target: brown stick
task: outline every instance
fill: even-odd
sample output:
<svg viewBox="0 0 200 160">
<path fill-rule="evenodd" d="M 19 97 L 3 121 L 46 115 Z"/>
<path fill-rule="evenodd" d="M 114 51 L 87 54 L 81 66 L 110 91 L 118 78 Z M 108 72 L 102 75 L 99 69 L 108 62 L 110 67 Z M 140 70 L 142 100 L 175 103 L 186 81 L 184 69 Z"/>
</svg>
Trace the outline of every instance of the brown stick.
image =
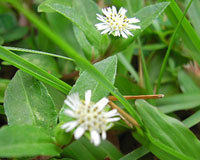
<svg viewBox="0 0 200 160">
<path fill-rule="evenodd" d="M 155 99 L 162 98 L 165 96 L 163 94 L 159 94 L 157 95 L 144 95 L 130 96 L 123 96 L 124 98 L 128 100 L 137 99 Z M 111 101 L 117 101 L 118 99 L 116 97 L 112 96 L 108 96 L 108 99 Z"/>
<path fill-rule="evenodd" d="M 110 108 L 117 109 L 118 113 L 122 116 L 129 122 L 135 126 L 140 127 L 136 120 L 134 119 L 128 114 L 114 103 L 111 101 L 110 100 L 108 104 L 112 107 Z"/>
</svg>

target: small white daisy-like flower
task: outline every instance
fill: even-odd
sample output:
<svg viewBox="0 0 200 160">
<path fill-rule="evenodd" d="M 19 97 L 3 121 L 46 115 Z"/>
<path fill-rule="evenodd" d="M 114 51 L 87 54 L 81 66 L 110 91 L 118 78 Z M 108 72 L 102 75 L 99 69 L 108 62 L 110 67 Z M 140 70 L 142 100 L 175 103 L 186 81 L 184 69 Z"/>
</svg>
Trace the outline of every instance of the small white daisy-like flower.
<svg viewBox="0 0 200 160">
<path fill-rule="evenodd" d="M 112 9 L 111 7 L 105 8 L 102 9 L 102 11 L 105 16 L 103 16 L 99 14 L 97 14 L 97 19 L 103 22 L 95 25 L 98 30 L 104 30 L 100 33 L 103 34 L 107 34 L 105 33 L 111 34 L 111 32 L 114 36 L 118 36 L 122 35 L 122 37 L 127 38 L 128 38 L 128 35 L 133 36 L 133 34 L 128 30 L 132 30 L 141 29 L 141 27 L 137 25 L 134 25 L 134 23 L 136 23 L 140 22 L 140 20 L 134 17 L 132 18 L 127 18 L 125 14 L 126 14 L 127 10 L 122 7 L 120 9 L 118 12 L 115 6 L 112 6 Z"/>
<path fill-rule="evenodd" d="M 112 122 L 118 121 L 120 118 L 118 115 L 116 108 L 108 112 L 104 111 L 104 109 L 108 102 L 108 98 L 103 98 L 100 100 L 95 104 L 91 102 L 91 90 L 87 90 L 85 93 L 85 101 L 81 101 L 77 92 L 71 95 L 67 96 L 67 98 L 64 102 L 71 108 L 69 109 L 65 109 L 64 112 L 66 115 L 72 117 L 74 120 L 66 123 L 61 126 L 62 129 L 65 129 L 66 132 L 68 132 L 74 129 L 75 129 L 74 134 L 75 139 L 79 139 L 86 131 L 90 131 L 91 141 L 95 146 L 99 145 L 101 141 L 101 136 L 104 141 L 106 138 L 106 132 L 112 125 L 111 121 Z"/>
</svg>

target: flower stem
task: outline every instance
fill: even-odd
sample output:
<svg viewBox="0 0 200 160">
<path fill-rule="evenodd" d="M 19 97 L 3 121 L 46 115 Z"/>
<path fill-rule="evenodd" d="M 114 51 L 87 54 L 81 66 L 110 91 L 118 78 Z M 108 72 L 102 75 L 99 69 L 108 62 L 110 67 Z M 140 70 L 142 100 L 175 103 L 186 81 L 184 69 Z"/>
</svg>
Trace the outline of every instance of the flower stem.
<svg viewBox="0 0 200 160">
<path fill-rule="evenodd" d="M 123 96 L 124 98 L 128 100 L 137 99 L 155 99 L 162 98 L 165 96 L 163 94 L 159 94 L 157 95 L 143 95 L 129 96 Z M 113 96 L 109 96 L 108 99 L 111 101 L 117 101 L 118 99 L 117 98 Z"/>
<path fill-rule="evenodd" d="M 108 104 L 112 107 L 110 108 L 117 109 L 118 113 L 130 123 L 134 126 L 139 127 L 140 127 L 137 121 L 128 114 L 114 103 L 111 101 L 110 100 Z"/>
</svg>

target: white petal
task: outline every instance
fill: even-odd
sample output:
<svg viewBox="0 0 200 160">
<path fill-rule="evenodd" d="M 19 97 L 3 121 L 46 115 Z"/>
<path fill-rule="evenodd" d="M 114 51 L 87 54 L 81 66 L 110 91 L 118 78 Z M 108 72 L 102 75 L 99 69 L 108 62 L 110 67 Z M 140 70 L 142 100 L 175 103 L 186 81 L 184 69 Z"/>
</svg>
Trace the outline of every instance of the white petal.
<svg viewBox="0 0 200 160">
<path fill-rule="evenodd" d="M 135 18 L 129 18 L 129 23 L 136 23 L 140 22 L 140 20 L 134 17 Z"/>
<path fill-rule="evenodd" d="M 121 30 L 122 37 L 127 39 L 129 37 L 122 31 Z"/>
<path fill-rule="evenodd" d="M 108 99 L 104 97 L 105 98 L 103 98 L 97 102 L 94 106 L 94 107 L 98 107 L 98 108 L 100 111 L 106 106 L 109 101 Z"/>
<path fill-rule="evenodd" d="M 72 93 L 70 97 L 69 97 L 72 102 L 75 106 L 79 106 L 81 102 L 80 101 L 79 94 L 77 93 L 73 93 L 73 95 Z"/>
<path fill-rule="evenodd" d="M 114 109 L 106 113 L 105 114 L 106 117 L 112 117 L 118 115 L 119 115 L 117 111 L 117 109 Z"/>
<path fill-rule="evenodd" d="M 63 102 L 73 110 L 77 109 L 76 108 L 76 106 L 75 106 L 67 99 Z"/>
<path fill-rule="evenodd" d="M 134 36 L 133 35 L 130 31 L 125 29 L 124 32 L 128 35 Z"/>
<path fill-rule="evenodd" d="M 111 16 L 109 15 L 110 13 L 106 10 L 108 9 L 103 8 L 102 10 L 103 14 L 107 16 L 107 17 Z"/>
<path fill-rule="evenodd" d="M 91 98 L 91 90 L 87 90 L 85 93 L 85 104 L 88 105 L 89 105 Z"/>
<path fill-rule="evenodd" d="M 104 130 L 102 133 L 102 139 L 105 140 L 106 138 L 106 132 Z"/>
<path fill-rule="evenodd" d="M 85 128 L 82 126 L 80 126 L 75 130 L 74 135 L 75 139 L 79 139 L 84 133 L 85 132 Z"/>
<path fill-rule="evenodd" d="M 117 14 L 117 11 L 115 6 L 112 6 L 112 8 L 113 14 Z"/>
<path fill-rule="evenodd" d="M 97 15 L 97 19 L 101 20 L 99 21 L 104 21 L 105 19 L 103 18 L 105 17 L 99 14 L 95 14 Z"/>
<path fill-rule="evenodd" d="M 109 123 L 107 127 L 106 126 L 106 130 L 110 129 L 113 125 L 112 123 Z"/>
<path fill-rule="evenodd" d="M 73 111 L 69 109 L 65 109 L 64 112 L 65 114 L 73 118 L 77 118 L 77 117 Z"/>
<path fill-rule="evenodd" d="M 75 128 L 78 124 L 78 121 L 71 121 L 69 122 L 68 122 L 62 125 L 61 127 L 62 129 L 66 129 L 66 132 L 68 132 Z"/>
<path fill-rule="evenodd" d="M 128 29 L 141 29 L 141 27 L 137 25 L 135 25 L 129 24 L 127 28 Z"/>
<path fill-rule="evenodd" d="M 108 34 L 110 35 L 113 31 L 112 29 Z"/>
<path fill-rule="evenodd" d="M 105 29 L 105 30 L 101 32 L 101 34 L 105 34 L 109 32 L 110 30 L 110 28 L 109 28 Z"/>
<path fill-rule="evenodd" d="M 107 24 L 103 23 L 99 23 L 94 25 L 96 26 L 98 30 L 103 30 L 108 28 L 109 26 Z"/>
<path fill-rule="evenodd" d="M 114 117 L 116 118 L 109 118 L 108 117 L 107 122 L 114 122 L 120 120 L 120 118 L 118 117 Z"/>
<path fill-rule="evenodd" d="M 79 107 L 80 103 L 81 103 L 80 100 L 78 93 L 74 93 L 72 94 L 66 97 L 68 98 L 65 100 L 65 102 L 70 108 L 74 110 Z"/>
<path fill-rule="evenodd" d="M 118 30 L 116 31 L 115 32 L 114 36 L 120 36 L 120 32 Z"/>
<path fill-rule="evenodd" d="M 121 7 L 118 13 L 124 15 L 126 15 L 124 14 L 128 11 L 122 7 Z"/>
<path fill-rule="evenodd" d="M 94 130 L 92 131 L 91 132 L 91 141 L 95 144 L 93 145 L 98 146 L 100 143 L 100 136 L 98 132 Z"/>
</svg>

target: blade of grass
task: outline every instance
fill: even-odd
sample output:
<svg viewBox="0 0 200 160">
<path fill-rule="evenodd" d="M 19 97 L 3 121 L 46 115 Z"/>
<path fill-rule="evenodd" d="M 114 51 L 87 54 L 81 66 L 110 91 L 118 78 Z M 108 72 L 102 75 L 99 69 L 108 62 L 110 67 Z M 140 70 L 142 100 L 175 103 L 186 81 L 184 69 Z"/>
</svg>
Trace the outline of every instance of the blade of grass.
<svg viewBox="0 0 200 160">
<path fill-rule="evenodd" d="M 194 0 L 190 0 L 189 5 L 188 3 L 187 7 L 184 12 L 176 27 L 174 32 L 171 38 L 168 49 L 167 50 L 166 54 L 164 58 L 163 63 L 161 67 L 161 71 L 160 71 L 158 80 L 156 89 L 156 93 L 159 93 L 160 86 L 161 82 L 166 66 L 168 60 L 173 44 L 174 43 L 177 32 L 180 27 L 183 20 L 185 16 L 193 1 Z"/>
<path fill-rule="evenodd" d="M 144 76 L 144 81 L 146 90 L 147 88 L 147 93 L 149 94 L 153 94 L 153 90 L 151 86 L 149 75 L 147 69 L 144 56 L 141 43 L 140 40 L 140 38 L 138 38 L 138 43 L 140 50 L 139 48 L 139 52 L 141 52 L 141 59 Z"/>
<path fill-rule="evenodd" d="M 71 61 L 75 61 L 73 59 L 60 55 L 55 54 L 46 52 L 40 51 L 29 49 L 14 47 L 2 46 L 6 49 L 7 49 L 11 51 L 15 51 L 22 52 L 31 53 L 43 55 L 50 56 L 63 59 Z"/>
<path fill-rule="evenodd" d="M 118 56 L 118 60 L 122 63 L 120 64 L 123 64 L 126 69 L 130 72 L 131 76 L 132 77 L 137 81 L 135 82 L 139 82 L 139 77 L 136 71 L 135 70 L 129 63 L 125 57 L 122 53 L 118 53 L 117 56 Z"/>
<path fill-rule="evenodd" d="M 12 65 L 30 74 L 36 78 L 56 88 L 62 92 L 66 94 L 71 90 L 71 86 L 70 86 L 64 82 L 60 80 L 54 76 L 36 66 L 25 60 L 21 57 L 17 55 L 16 55 L 10 51 L 1 46 L 0 47 L 0 59 L 4 60 L 8 62 Z"/>
<path fill-rule="evenodd" d="M 119 101 L 123 104 L 127 111 L 140 123 L 142 123 L 139 116 L 136 111 L 135 111 L 127 100 L 123 98 L 123 97 L 119 91 L 111 84 L 111 82 L 106 79 L 91 63 L 84 58 L 79 55 L 72 47 L 59 36 L 56 34 L 42 21 L 32 12 L 28 9 L 23 6 L 22 5 L 18 0 L 3 0 L 7 2 L 8 2 L 15 8 L 20 12 L 24 14 L 32 23 L 50 39 L 62 49 L 63 49 L 68 56 L 74 59 L 77 65 L 81 68 L 88 71 L 94 78 L 95 79 L 107 89 L 116 97 L 117 97 Z"/>
<path fill-rule="evenodd" d="M 195 125 L 200 122 L 200 110 L 198 110 L 198 111 L 183 121 L 183 122 L 186 126 L 186 127 L 190 128 L 194 126 Z"/>
<path fill-rule="evenodd" d="M 131 152 L 124 156 L 125 157 L 120 158 L 120 160 L 136 160 L 142 157 L 150 151 L 145 147 L 143 146 L 141 147 L 140 147 Z"/>
</svg>

